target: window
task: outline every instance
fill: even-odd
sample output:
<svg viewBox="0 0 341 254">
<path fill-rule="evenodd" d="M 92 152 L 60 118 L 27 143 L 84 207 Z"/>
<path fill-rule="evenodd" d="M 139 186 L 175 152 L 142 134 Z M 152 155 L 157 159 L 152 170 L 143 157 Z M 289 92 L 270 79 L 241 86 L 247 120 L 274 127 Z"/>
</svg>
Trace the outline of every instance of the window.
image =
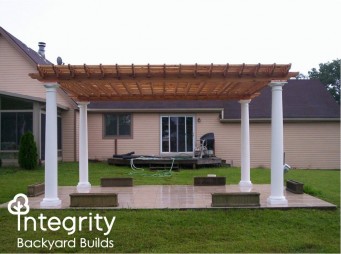
<svg viewBox="0 0 341 254">
<path fill-rule="evenodd" d="M 193 148 L 194 122 L 192 116 L 161 116 L 161 152 L 193 152 Z"/>
<path fill-rule="evenodd" d="M 0 119 L 1 123 L 0 125 L 1 129 L 0 134 L 1 132 L 1 150 L 18 150 L 21 136 L 28 131 L 33 131 L 33 103 L 27 100 L 4 95 L 0 95 Z"/>
<path fill-rule="evenodd" d="M 28 131 L 33 131 L 33 125 L 32 121 L 33 117 L 33 112 L 2 112 L 1 115 L 1 150 L 18 150 L 19 148 L 20 139 L 23 134 Z"/>
<path fill-rule="evenodd" d="M 123 113 L 108 113 L 104 114 L 104 137 L 120 138 L 124 138 L 131 137 L 131 133 L 132 123 L 131 114 Z"/>
</svg>

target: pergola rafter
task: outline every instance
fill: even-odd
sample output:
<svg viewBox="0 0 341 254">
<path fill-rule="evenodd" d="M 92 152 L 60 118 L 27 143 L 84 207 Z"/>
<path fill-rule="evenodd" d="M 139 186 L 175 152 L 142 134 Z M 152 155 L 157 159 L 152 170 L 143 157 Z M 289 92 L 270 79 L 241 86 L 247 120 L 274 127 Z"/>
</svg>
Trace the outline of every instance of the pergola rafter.
<svg viewBox="0 0 341 254">
<path fill-rule="evenodd" d="M 289 72 L 291 64 L 246 64 L 204 65 L 197 64 L 191 65 L 133 65 L 85 65 L 38 65 L 38 73 L 32 73 L 30 76 L 43 82 L 58 82 L 63 90 L 65 90 L 70 97 L 77 101 L 98 101 L 109 100 L 113 101 L 122 100 L 175 100 L 179 99 L 186 100 L 210 100 L 251 99 L 258 95 L 259 91 L 273 80 L 286 80 L 297 75 L 298 73 Z"/>
</svg>

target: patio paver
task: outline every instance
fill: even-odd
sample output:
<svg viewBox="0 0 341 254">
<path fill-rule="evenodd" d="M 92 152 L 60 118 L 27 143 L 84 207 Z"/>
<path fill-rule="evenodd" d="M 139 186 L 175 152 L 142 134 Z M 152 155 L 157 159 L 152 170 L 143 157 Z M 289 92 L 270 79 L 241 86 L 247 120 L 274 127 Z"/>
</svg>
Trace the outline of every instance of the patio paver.
<svg viewBox="0 0 341 254">
<path fill-rule="evenodd" d="M 267 199 L 270 195 L 270 184 L 256 184 L 250 189 L 242 189 L 237 185 L 213 186 L 174 185 L 143 185 L 131 187 L 108 187 L 92 186 L 91 192 L 96 193 L 106 193 L 110 192 L 118 194 L 118 200 L 119 206 L 114 208 L 106 207 L 102 209 L 222 209 L 220 208 L 211 208 L 211 194 L 219 192 L 246 192 L 251 191 L 260 193 L 260 208 L 318 208 L 331 209 L 336 208 L 336 206 L 320 199 L 306 194 L 294 194 L 285 190 L 285 195 L 288 201 L 288 206 L 276 206 L 267 204 Z M 62 206 L 58 209 L 77 209 L 75 208 L 70 208 L 70 199 L 69 194 L 77 192 L 76 186 L 59 186 L 59 197 L 62 201 Z M 44 197 L 44 195 L 36 197 L 29 197 L 29 205 L 31 209 L 40 209 L 40 203 Z M 0 207 L 5 207 L 8 205 L 3 203 Z"/>
</svg>

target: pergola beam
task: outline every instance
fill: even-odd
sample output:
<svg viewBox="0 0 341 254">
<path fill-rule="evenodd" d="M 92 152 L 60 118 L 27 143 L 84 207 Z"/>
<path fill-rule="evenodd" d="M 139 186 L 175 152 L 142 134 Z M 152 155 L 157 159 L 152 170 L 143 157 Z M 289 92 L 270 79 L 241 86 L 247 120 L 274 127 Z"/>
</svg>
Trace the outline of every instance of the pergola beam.
<svg viewBox="0 0 341 254">
<path fill-rule="evenodd" d="M 87 82 L 93 80 L 93 81 L 118 82 L 123 80 L 128 81 L 135 82 L 139 82 L 147 80 L 147 79 L 153 82 L 157 82 L 166 80 L 173 82 L 200 82 L 200 80 L 210 80 L 210 83 L 231 81 L 232 82 L 236 81 L 245 82 L 269 82 L 272 80 L 287 80 L 295 76 L 299 73 L 291 73 L 279 77 L 261 76 L 253 77 L 255 76 L 240 76 L 242 77 L 234 76 L 225 77 L 212 73 L 212 77 L 198 76 L 195 79 L 193 76 L 185 75 L 184 74 L 180 77 L 174 74 L 170 74 L 165 78 L 161 76 L 144 77 L 136 75 L 135 78 L 131 76 L 124 76 L 120 74 L 104 73 L 105 77 L 100 73 L 92 73 L 90 77 L 84 76 L 80 76 L 76 77 L 71 75 L 67 75 L 59 73 L 59 76 L 55 75 L 51 76 L 52 75 L 47 76 L 46 74 L 35 73 L 31 73 L 30 76 L 31 78 L 36 79 L 43 82 L 58 82 L 62 83 L 67 82 L 72 80 L 76 80 L 79 82 Z"/>
</svg>

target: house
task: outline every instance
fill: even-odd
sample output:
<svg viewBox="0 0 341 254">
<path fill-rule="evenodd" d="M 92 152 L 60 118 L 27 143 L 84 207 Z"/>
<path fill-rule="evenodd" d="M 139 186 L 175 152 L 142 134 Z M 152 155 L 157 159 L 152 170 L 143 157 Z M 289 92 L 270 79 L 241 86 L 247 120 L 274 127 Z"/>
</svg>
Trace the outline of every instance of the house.
<svg viewBox="0 0 341 254">
<path fill-rule="evenodd" d="M 137 154 L 146 155 L 156 155 L 191 154 L 196 145 L 197 140 L 206 133 L 213 132 L 215 136 L 215 154 L 235 166 L 241 166 L 240 145 L 241 130 L 240 125 L 241 114 L 239 101 L 163 101 L 141 102 L 93 102 L 88 106 L 89 140 L 89 158 L 103 160 L 110 157 L 114 154 L 123 154 L 133 151 Z M 340 111 L 339 106 L 318 80 L 299 80 L 291 79 L 283 88 L 284 146 L 285 162 L 293 167 L 301 168 L 340 169 Z M 271 88 L 267 87 L 262 90 L 261 94 L 250 102 L 250 123 L 251 167 L 270 167 L 271 121 Z M 169 138 L 169 133 L 173 133 L 174 138 Z"/>
<path fill-rule="evenodd" d="M 36 65 L 52 64 L 44 56 L 45 43 L 40 43 L 40 48 L 39 53 L 31 49 L 4 29 L 0 27 L 0 120 L 1 124 L 0 137 L 0 157 L 4 164 L 12 164 L 17 162 L 18 153 L 20 138 L 23 133 L 30 130 L 34 135 L 38 150 L 40 159 L 44 160 L 45 132 L 45 112 L 46 92 L 43 84 L 30 78 L 27 74 L 36 71 Z M 75 110 L 77 107 L 76 103 L 69 98 L 62 89 L 58 89 L 57 95 L 58 113 L 58 152 L 59 158 L 65 161 L 71 161 L 75 160 L 74 154 L 74 146 L 75 132 L 73 127 L 75 124 Z"/>
<path fill-rule="evenodd" d="M 237 100 L 202 100 L 126 101 L 105 101 L 91 102 L 88 106 L 87 114 L 88 128 L 88 159 L 105 160 L 115 154 L 121 154 L 133 151 L 137 154 L 146 155 L 170 155 L 193 154 L 198 139 L 207 132 L 215 133 L 215 154 L 235 166 L 241 166 L 241 107 Z M 302 168 L 319 168 L 323 169 L 340 168 L 340 109 L 320 82 L 315 80 L 290 80 L 283 88 L 284 136 L 285 162 L 293 167 Z M 0 27 L 0 83 L 1 127 L 1 158 L 16 158 L 20 135 L 26 130 L 32 130 L 38 145 L 40 158 L 44 160 L 44 128 L 46 93 L 44 86 L 39 81 L 30 78 L 27 74 L 37 72 L 36 65 L 51 64 L 42 55 L 29 48 L 5 30 Z M 250 141 L 251 167 L 270 167 L 271 119 L 271 90 L 268 86 L 262 90 L 260 95 L 249 102 L 250 115 Z M 64 161 L 78 161 L 78 139 L 79 113 L 75 101 L 69 98 L 63 90 L 57 88 L 57 99 L 59 123 L 58 156 Z"/>
</svg>

